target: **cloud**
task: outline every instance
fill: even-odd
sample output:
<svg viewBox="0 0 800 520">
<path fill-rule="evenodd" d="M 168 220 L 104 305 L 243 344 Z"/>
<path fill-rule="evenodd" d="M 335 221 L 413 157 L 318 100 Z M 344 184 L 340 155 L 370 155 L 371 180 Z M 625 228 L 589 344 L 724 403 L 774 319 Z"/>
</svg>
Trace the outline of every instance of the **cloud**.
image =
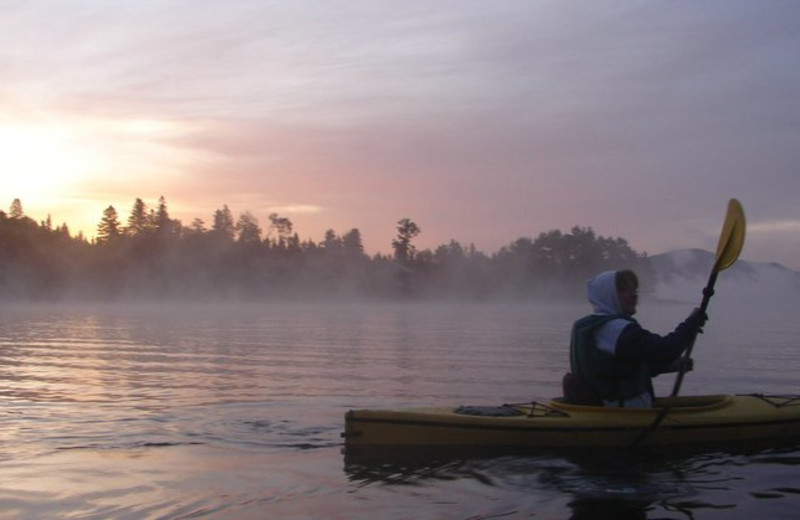
<svg viewBox="0 0 800 520">
<path fill-rule="evenodd" d="M 98 199 L 123 200 L 164 195 L 180 215 L 206 217 L 223 204 L 264 216 L 273 208 L 293 208 L 297 231 L 313 235 L 325 228 L 361 227 L 368 242 L 387 244 L 399 217 L 415 218 L 425 231 L 418 239 L 432 245 L 454 238 L 491 251 L 520 236 L 590 224 L 601 234 L 628 238 L 634 247 L 656 253 L 671 247 L 713 247 L 728 197 L 740 197 L 753 221 L 796 220 L 800 130 L 796 93 L 800 88 L 799 7 L 792 3 L 769 4 L 735 0 L 668 4 L 631 2 L 407 1 L 190 2 L 186 0 L 144 1 L 121 5 L 65 0 L 48 3 L 15 2 L 0 21 L 0 108 L 5 113 L 58 115 L 78 126 L 88 120 L 103 122 L 90 132 L 96 149 L 111 152 L 117 166 L 90 186 Z"/>
<path fill-rule="evenodd" d="M 320 206 L 304 204 L 300 204 L 296 205 L 293 205 L 276 207 L 270 208 L 278 212 L 295 213 L 300 213 L 313 214 L 323 212 L 324 208 Z"/>
<path fill-rule="evenodd" d="M 746 226 L 749 233 L 762 234 L 800 234 L 800 219 L 786 219 L 784 220 L 778 220 L 754 223 L 750 223 Z"/>
</svg>

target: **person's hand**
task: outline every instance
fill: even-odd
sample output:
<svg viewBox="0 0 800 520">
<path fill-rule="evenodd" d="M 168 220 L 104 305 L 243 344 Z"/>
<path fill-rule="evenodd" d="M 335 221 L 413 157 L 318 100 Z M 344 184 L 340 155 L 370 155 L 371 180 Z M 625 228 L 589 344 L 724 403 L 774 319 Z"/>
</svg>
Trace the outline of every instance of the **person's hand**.
<svg viewBox="0 0 800 520">
<path fill-rule="evenodd" d="M 699 334 L 704 333 L 702 328 L 707 321 L 709 316 L 699 308 L 695 308 L 689 316 L 686 321 L 690 323 L 691 325 L 696 331 Z"/>
</svg>

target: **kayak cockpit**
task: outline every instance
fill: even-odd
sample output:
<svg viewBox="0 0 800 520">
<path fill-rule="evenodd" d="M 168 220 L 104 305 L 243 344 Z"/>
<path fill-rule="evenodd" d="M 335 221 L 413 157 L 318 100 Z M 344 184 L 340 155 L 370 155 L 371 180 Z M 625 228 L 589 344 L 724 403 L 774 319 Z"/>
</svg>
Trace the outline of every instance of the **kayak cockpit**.
<svg viewBox="0 0 800 520">
<path fill-rule="evenodd" d="M 563 398 L 556 398 L 550 401 L 549 405 L 556 409 L 569 413 L 571 411 L 601 411 L 605 410 L 616 413 L 627 412 L 650 413 L 668 408 L 682 413 L 691 412 L 702 413 L 725 407 L 731 403 L 732 399 L 731 395 L 709 395 L 705 396 L 685 396 L 656 398 L 653 408 L 623 408 L 576 404 L 567 403 Z"/>
</svg>

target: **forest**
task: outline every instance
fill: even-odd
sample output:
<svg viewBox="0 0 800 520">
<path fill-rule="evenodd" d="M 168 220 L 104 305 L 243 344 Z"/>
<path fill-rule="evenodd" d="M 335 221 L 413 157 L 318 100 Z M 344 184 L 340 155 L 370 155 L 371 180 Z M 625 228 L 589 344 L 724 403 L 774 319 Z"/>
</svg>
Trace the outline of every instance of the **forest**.
<svg viewBox="0 0 800 520">
<path fill-rule="evenodd" d="M 646 254 L 634 251 L 625 239 L 598 236 L 591 227 L 574 227 L 567 232 L 551 230 L 533 237 L 520 237 L 490 255 L 455 241 L 430 249 L 417 249 L 415 241 L 423 229 L 409 217 L 398 220 L 390 254 L 366 254 L 360 231 L 356 228 L 340 233 L 329 229 L 321 242 L 301 238 L 288 218 L 272 213 L 264 227 L 249 210 L 235 217 L 226 205 L 214 212 L 210 226 L 197 217 L 188 225 L 170 217 L 167 202 L 163 196 L 153 208 L 137 197 L 126 219 L 109 205 L 100 217 L 96 237 L 89 240 L 80 233 L 73 237 L 67 225 L 53 226 L 50 217 L 39 223 L 25 215 L 21 200 L 14 199 L 8 212 L 0 211 L 0 302 L 88 301 L 252 301 L 330 299 L 492 300 L 565 299 L 582 298 L 585 279 L 605 269 L 634 268 L 645 281 L 650 275 Z"/>
</svg>

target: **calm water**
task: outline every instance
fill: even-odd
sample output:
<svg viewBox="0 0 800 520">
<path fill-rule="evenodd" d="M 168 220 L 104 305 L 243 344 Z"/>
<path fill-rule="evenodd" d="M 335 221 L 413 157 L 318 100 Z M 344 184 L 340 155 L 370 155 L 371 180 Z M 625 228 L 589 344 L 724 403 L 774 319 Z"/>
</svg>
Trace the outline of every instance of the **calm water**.
<svg viewBox="0 0 800 520">
<path fill-rule="evenodd" d="M 587 310 L 583 305 L 290 304 L 243 306 L 88 306 L 0 307 L 0 518 L 50 518 L 409 518 L 682 518 L 705 519 L 796 518 L 800 502 L 800 449 L 796 447 L 692 453 L 535 453 L 407 456 L 403 454 L 354 457 L 343 453 L 340 436 L 345 411 L 355 407 L 452 404 L 500 404 L 558 395 L 560 378 L 567 367 L 567 339 L 570 321 Z M 799 324 L 794 307 L 759 315 L 719 305 L 695 347 L 696 371 L 687 376 L 681 393 L 797 393 Z M 645 305 L 640 319 L 653 329 L 664 333 L 691 309 L 691 305 Z M 667 394 L 673 378 L 666 375 L 658 389 Z"/>
</svg>

